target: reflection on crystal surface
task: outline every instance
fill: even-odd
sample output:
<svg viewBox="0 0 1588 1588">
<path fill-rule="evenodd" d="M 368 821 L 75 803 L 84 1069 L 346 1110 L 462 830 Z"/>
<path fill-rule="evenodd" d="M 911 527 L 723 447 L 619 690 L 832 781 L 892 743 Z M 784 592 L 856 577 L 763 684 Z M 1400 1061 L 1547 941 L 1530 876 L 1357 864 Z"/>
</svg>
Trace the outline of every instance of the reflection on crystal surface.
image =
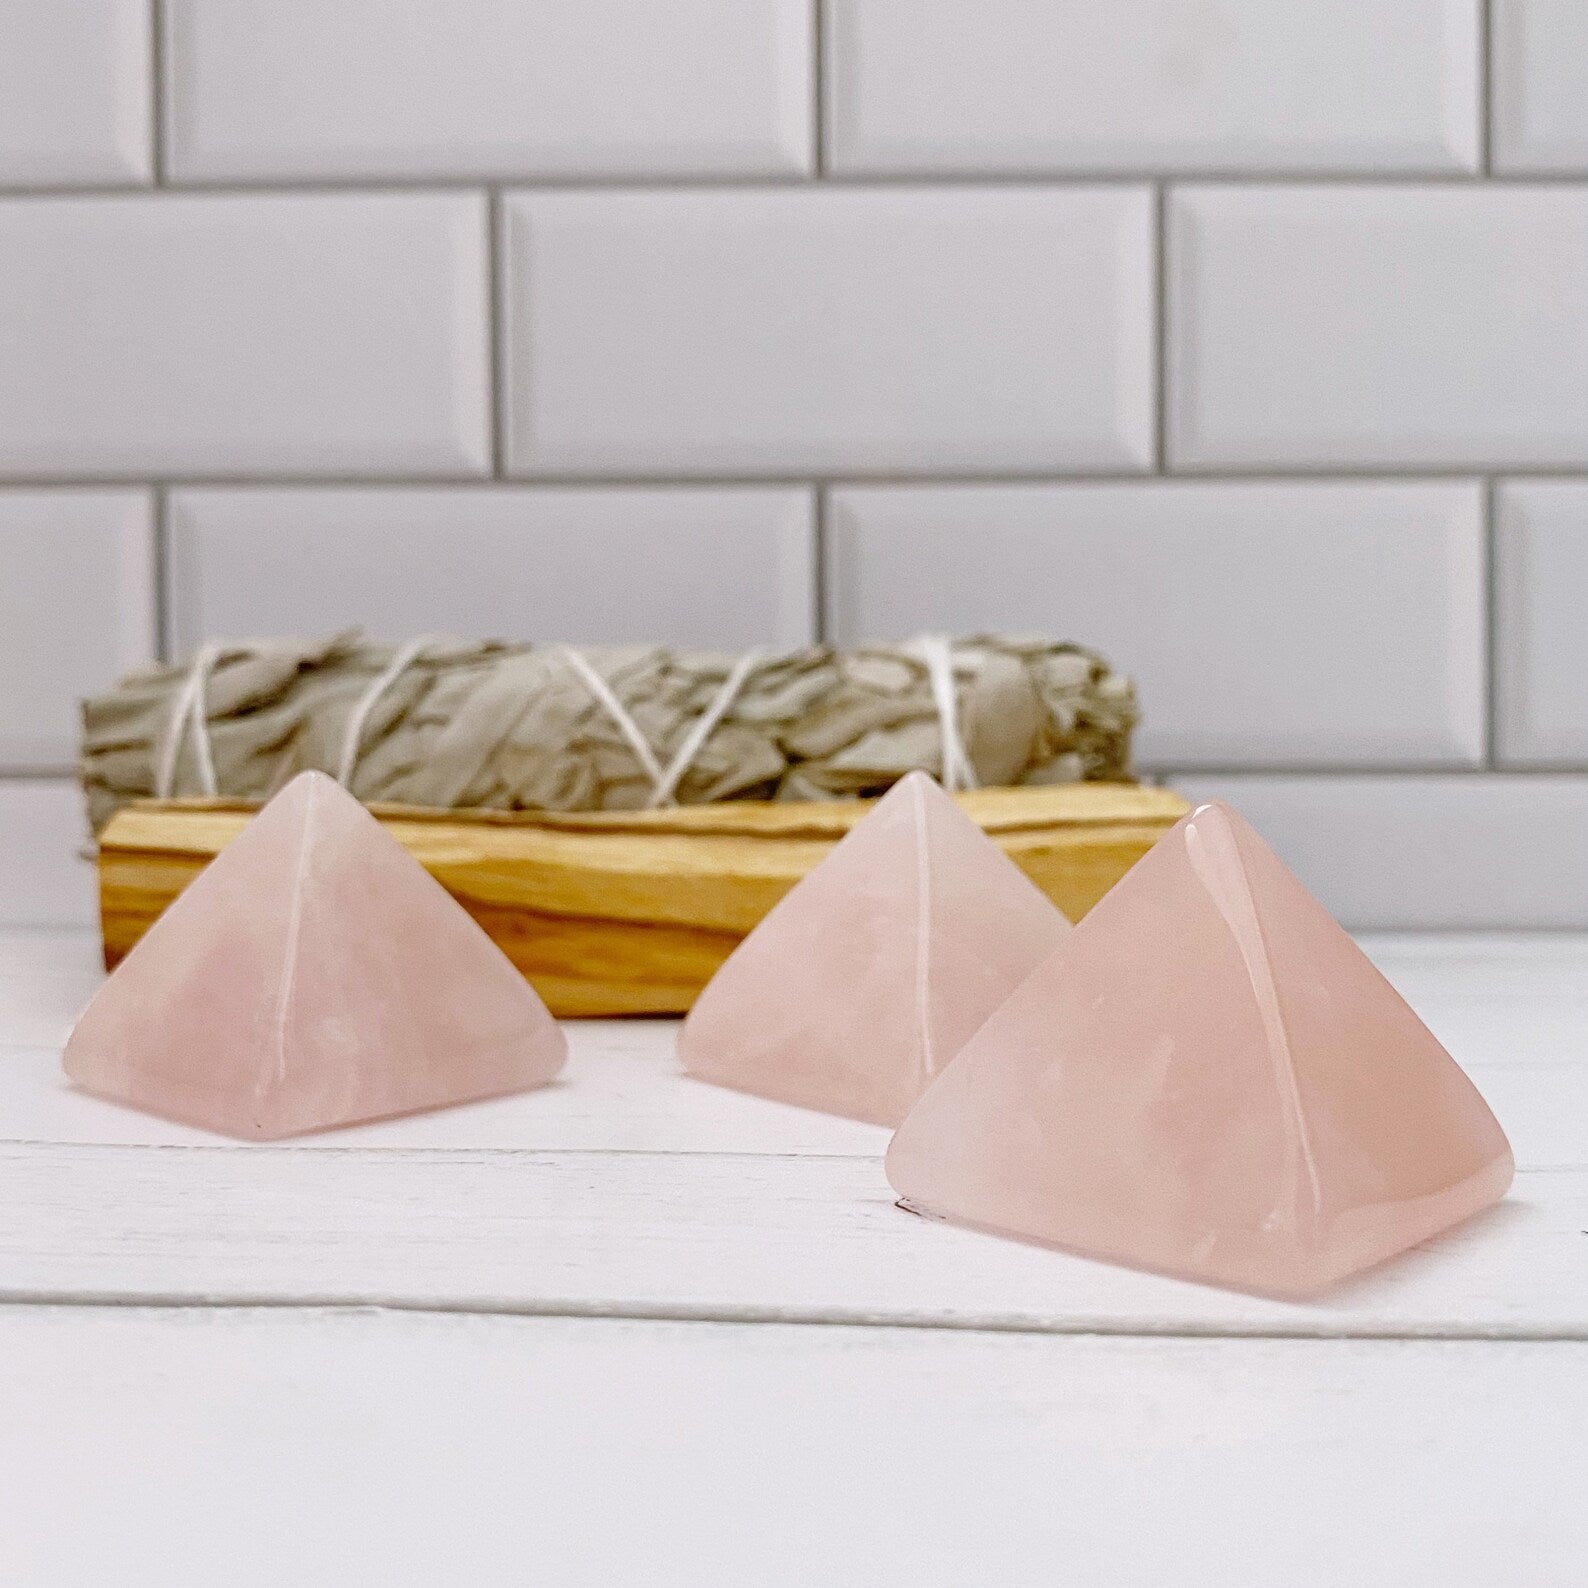
<svg viewBox="0 0 1588 1588">
<path fill-rule="evenodd" d="M 789 892 L 734 952 L 700 996 L 682 1028 L 678 1051 L 687 1070 L 697 1077 L 780 1100 L 882 1124 L 895 1124 L 969 1036 L 1070 928 L 1067 920 L 931 779 L 915 772 L 894 786 L 830 853 Z"/>
<path fill-rule="evenodd" d="M 240 1137 L 279 1137 L 524 1089 L 552 1080 L 565 1061 L 566 1041 L 538 996 L 461 907 L 339 785 L 317 772 L 294 778 L 171 905 L 102 987 L 71 1034 L 64 1058 L 67 1075 L 86 1089 L 148 1111 Z"/>
<path fill-rule="evenodd" d="M 1466 1075 L 1337 924 L 1238 815 L 1220 804 L 1195 809 L 1125 876 L 966 1045 L 901 1126 L 888 1153 L 889 1182 L 913 1206 L 956 1221 L 1138 1266 L 1259 1292 L 1303 1296 L 1402 1251 L 1501 1198 L 1513 1177 L 1512 1153 L 1501 1129 Z"/>
</svg>

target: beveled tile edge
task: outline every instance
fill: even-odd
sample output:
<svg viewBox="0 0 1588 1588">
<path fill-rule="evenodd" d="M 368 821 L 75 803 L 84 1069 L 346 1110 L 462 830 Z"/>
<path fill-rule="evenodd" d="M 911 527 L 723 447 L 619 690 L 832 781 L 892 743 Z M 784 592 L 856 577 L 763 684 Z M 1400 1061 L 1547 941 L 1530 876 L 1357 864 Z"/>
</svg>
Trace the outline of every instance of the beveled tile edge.
<svg viewBox="0 0 1588 1588">
<path fill-rule="evenodd" d="M 119 521 L 114 530 L 116 641 L 114 648 L 118 672 L 126 673 L 154 661 L 159 649 L 159 606 L 157 573 L 160 561 L 154 489 L 137 486 L 15 486 L 0 480 L 0 502 L 24 496 L 60 496 L 104 501 L 108 514 L 119 504 Z M 8 734 L 0 724 L 0 779 L 9 774 L 68 774 L 76 765 L 80 748 L 76 739 L 62 740 Z M 116 680 L 106 678 L 107 688 Z"/>
<path fill-rule="evenodd" d="M 1520 476 L 1497 479 L 1494 486 L 1494 550 L 1492 595 L 1496 628 L 1494 697 L 1496 715 L 1494 734 L 1497 767 L 1506 770 L 1566 771 L 1588 768 L 1588 719 L 1583 724 L 1579 742 L 1563 748 L 1552 744 L 1528 719 L 1532 684 L 1528 668 L 1527 600 L 1529 540 L 1533 526 L 1529 519 L 1529 497 L 1556 495 L 1577 500 L 1583 510 L 1583 533 L 1588 536 L 1588 477 L 1556 479 Z"/>
</svg>

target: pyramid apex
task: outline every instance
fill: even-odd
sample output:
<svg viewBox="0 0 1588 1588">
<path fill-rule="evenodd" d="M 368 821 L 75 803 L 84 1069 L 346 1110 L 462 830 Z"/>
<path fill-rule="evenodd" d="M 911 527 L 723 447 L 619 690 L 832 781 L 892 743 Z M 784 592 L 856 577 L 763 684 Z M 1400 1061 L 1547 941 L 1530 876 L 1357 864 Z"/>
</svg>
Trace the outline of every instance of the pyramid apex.
<svg viewBox="0 0 1588 1588">
<path fill-rule="evenodd" d="M 1256 831 L 1237 809 L 1223 800 L 1213 799 L 1198 802 L 1181 820 L 1178 826 L 1182 832 L 1220 830 L 1231 835 L 1246 834 L 1257 836 Z"/>
<path fill-rule="evenodd" d="M 297 773 L 265 801 L 248 824 L 217 858 L 217 863 L 233 848 L 240 855 L 285 842 L 298 847 L 323 845 L 327 840 L 345 842 L 360 834 L 379 843 L 392 841 L 366 807 L 337 781 L 320 771 L 311 769 Z"/>
<path fill-rule="evenodd" d="M 972 826 L 976 825 L 942 783 L 930 773 L 917 769 L 910 772 L 897 782 L 884 798 L 889 798 L 896 793 L 901 800 L 909 800 L 923 813 L 935 812 Z"/>
<path fill-rule="evenodd" d="M 291 802 L 316 800 L 322 798 L 362 807 L 362 803 L 335 779 L 323 771 L 311 768 L 298 772 L 265 803 L 270 804 L 293 796 Z"/>
<path fill-rule="evenodd" d="M 1199 876 L 1231 905 L 1249 889 L 1257 876 L 1281 873 L 1293 886 L 1300 887 L 1265 840 L 1236 808 L 1216 798 L 1197 803 L 1160 842 L 1163 852 L 1159 863 L 1172 867 L 1188 862 Z M 1152 873 L 1152 867 L 1132 883 L 1129 877 L 1122 880 L 1123 897 L 1130 898 Z M 1235 877 L 1244 877 L 1244 883 L 1236 884 Z"/>
<path fill-rule="evenodd" d="M 932 775 L 916 768 L 895 781 L 883 794 L 872 801 L 871 806 L 850 830 L 850 834 L 861 833 L 864 841 L 873 842 L 901 822 L 907 824 L 914 830 L 916 842 L 925 842 L 928 826 L 944 821 L 976 828 L 976 824 Z"/>
<path fill-rule="evenodd" d="M 912 801 L 918 798 L 949 798 L 938 782 L 930 774 L 915 768 L 897 780 L 876 802 L 876 809 L 890 802 Z"/>
</svg>

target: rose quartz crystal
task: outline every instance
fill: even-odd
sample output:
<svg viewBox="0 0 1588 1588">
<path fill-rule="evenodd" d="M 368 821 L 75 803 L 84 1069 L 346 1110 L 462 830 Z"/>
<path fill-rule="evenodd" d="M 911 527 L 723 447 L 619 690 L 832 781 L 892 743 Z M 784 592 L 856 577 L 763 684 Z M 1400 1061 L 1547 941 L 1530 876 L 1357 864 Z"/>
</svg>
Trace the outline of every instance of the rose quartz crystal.
<svg viewBox="0 0 1588 1588">
<path fill-rule="evenodd" d="M 1438 1042 L 1335 922 L 1236 813 L 1214 803 L 1194 810 L 1130 871 L 979 1031 L 927 1092 L 894 1137 L 886 1162 L 890 1183 L 916 1211 L 1126 1264 L 1273 1295 L 1304 1296 L 1416 1244 L 1501 1198 L 1513 1177 L 1512 1151 L 1483 1099 Z"/>
<path fill-rule="evenodd" d="M 738 947 L 698 998 L 682 1029 L 678 1048 L 686 1070 L 700 1078 L 783 1101 L 887 1125 L 896 1124 L 951 1056 L 1070 928 L 1067 920 L 929 777 L 914 772 L 893 787 L 830 853 L 791 890 Z"/>
<path fill-rule="evenodd" d="M 99 991 L 73 1031 L 63 1057 L 67 1076 L 90 1092 L 241 1138 L 274 1138 L 519 1090 L 550 1081 L 565 1062 L 566 1039 L 535 992 L 459 905 L 337 783 L 308 771 L 285 787 L 167 909 Z"/>
</svg>

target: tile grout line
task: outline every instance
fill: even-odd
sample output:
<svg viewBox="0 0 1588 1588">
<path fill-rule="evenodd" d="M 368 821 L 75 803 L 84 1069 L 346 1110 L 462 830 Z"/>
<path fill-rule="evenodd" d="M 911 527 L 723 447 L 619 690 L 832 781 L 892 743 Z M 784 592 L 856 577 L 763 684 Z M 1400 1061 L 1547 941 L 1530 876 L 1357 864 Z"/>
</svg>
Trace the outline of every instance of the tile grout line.
<svg viewBox="0 0 1588 1588">
<path fill-rule="evenodd" d="M 505 223 L 501 188 L 493 185 L 486 189 L 485 221 L 486 233 L 486 313 L 488 401 L 492 482 L 501 482 L 506 478 L 508 420 L 506 388 L 506 293 L 503 232 Z"/>
<path fill-rule="evenodd" d="M 1154 487 L 1203 484 L 1269 486 L 1331 484 L 1364 486 L 1496 481 L 1557 480 L 1588 482 L 1588 467 L 1581 465 L 1522 465 L 1496 471 L 1481 465 L 1375 465 L 1324 466 L 1172 467 L 1160 475 L 1147 470 L 1019 469 L 977 471 L 863 472 L 819 476 L 829 489 L 1001 488 L 1016 485 Z M 647 489 L 728 490 L 777 486 L 810 487 L 814 473 L 771 469 L 759 472 L 551 472 L 434 474 L 310 473 L 159 473 L 158 482 L 171 489 L 242 489 L 264 491 L 383 489 L 452 491 L 474 489 Z M 0 469 L 0 490 L 77 489 L 100 487 L 148 487 L 156 483 L 155 475 L 93 472 L 7 473 Z"/>
<path fill-rule="evenodd" d="M 812 119 L 810 144 L 811 178 L 819 182 L 827 176 L 828 155 L 827 142 L 827 103 L 829 90 L 827 77 L 825 0 L 809 0 L 810 8 L 811 111 Z"/>
<path fill-rule="evenodd" d="M 812 639 L 820 646 L 828 643 L 831 630 L 830 567 L 828 549 L 829 483 L 825 480 L 815 481 L 812 529 Z"/>
<path fill-rule="evenodd" d="M 153 488 L 152 542 L 152 563 L 155 660 L 168 663 L 172 658 L 172 599 L 171 592 L 172 560 L 170 540 L 169 489 L 165 483 L 156 483 Z"/>
<path fill-rule="evenodd" d="M 169 98 L 167 73 L 168 43 L 164 0 L 149 0 L 148 20 L 150 57 L 149 64 L 150 153 L 153 186 L 163 188 L 167 186 L 168 144 L 167 103 Z"/>
<path fill-rule="evenodd" d="M 1477 27 L 1478 72 L 1477 93 L 1478 176 L 1487 179 L 1493 176 L 1492 148 L 1493 144 L 1493 0 L 1478 0 Z"/>
<path fill-rule="evenodd" d="M 1136 169 L 1114 171 L 1053 169 L 878 173 L 824 169 L 820 174 L 820 187 L 876 192 L 959 190 L 972 192 L 1010 187 L 1054 191 L 1146 187 L 1159 183 L 1206 187 L 1355 189 L 1372 188 L 1503 190 L 1545 188 L 1580 193 L 1588 188 L 1588 172 L 1528 171 L 1303 171 L 1215 170 L 1174 172 Z M 554 176 L 495 171 L 433 177 L 378 174 L 337 178 L 287 173 L 274 177 L 164 180 L 161 191 L 175 194 L 248 197 L 347 194 L 395 196 L 438 192 L 473 193 L 490 184 L 512 192 L 749 192 L 786 193 L 808 188 L 814 183 L 810 173 L 675 174 L 666 172 L 600 173 Z M 0 183 L 0 198 L 13 201 L 149 196 L 148 183 L 130 182 Z"/>
<path fill-rule="evenodd" d="M 1162 181 L 1155 184 L 1153 194 L 1154 290 L 1154 473 L 1160 477 L 1167 475 L 1169 468 L 1168 443 L 1168 400 L 1169 379 L 1168 358 L 1169 338 L 1168 315 L 1168 182 Z"/>
<path fill-rule="evenodd" d="M 1499 740 L 1500 720 L 1499 658 L 1500 652 L 1499 623 L 1499 540 L 1497 516 L 1497 484 L 1493 475 L 1484 477 L 1482 488 L 1483 580 L 1483 702 L 1484 716 L 1483 767 L 1490 772 L 1500 770 Z"/>
</svg>

